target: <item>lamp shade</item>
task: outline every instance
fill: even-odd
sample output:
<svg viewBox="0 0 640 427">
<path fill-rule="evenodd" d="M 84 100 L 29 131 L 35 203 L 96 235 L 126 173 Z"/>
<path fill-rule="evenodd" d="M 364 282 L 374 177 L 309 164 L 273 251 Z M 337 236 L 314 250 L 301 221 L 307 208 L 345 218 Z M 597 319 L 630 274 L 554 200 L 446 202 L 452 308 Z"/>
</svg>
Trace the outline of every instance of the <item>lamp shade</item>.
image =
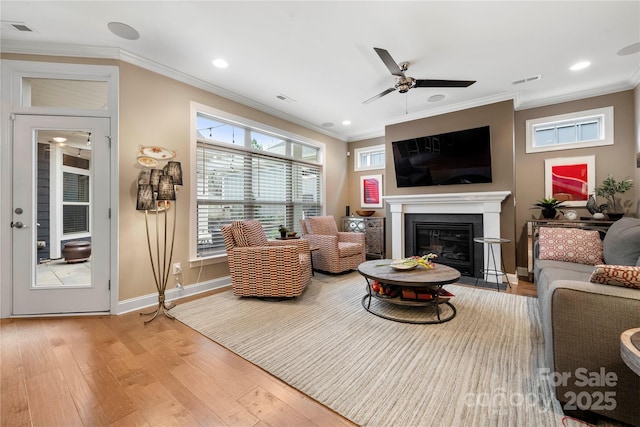
<svg viewBox="0 0 640 427">
<path fill-rule="evenodd" d="M 153 189 L 153 191 L 158 191 L 159 178 L 164 174 L 163 170 L 159 169 L 152 169 L 151 172 L 150 179 L 150 183 Z"/>
<path fill-rule="evenodd" d="M 151 184 L 142 184 L 138 186 L 137 196 L 137 200 L 136 209 L 139 210 L 151 210 L 154 204 L 153 195 L 153 190 Z"/>
<path fill-rule="evenodd" d="M 162 175 L 159 179 L 158 191 L 157 200 L 176 200 L 175 195 L 175 189 L 172 177 L 167 175 Z"/>
<path fill-rule="evenodd" d="M 182 176 L 181 163 L 176 161 L 169 161 L 164 168 L 164 174 L 172 177 L 174 185 L 183 185 Z"/>
<path fill-rule="evenodd" d="M 147 185 L 150 184 L 150 177 L 151 173 L 149 169 L 145 169 L 140 172 L 138 179 L 138 184 L 143 184 Z"/>
</svg>

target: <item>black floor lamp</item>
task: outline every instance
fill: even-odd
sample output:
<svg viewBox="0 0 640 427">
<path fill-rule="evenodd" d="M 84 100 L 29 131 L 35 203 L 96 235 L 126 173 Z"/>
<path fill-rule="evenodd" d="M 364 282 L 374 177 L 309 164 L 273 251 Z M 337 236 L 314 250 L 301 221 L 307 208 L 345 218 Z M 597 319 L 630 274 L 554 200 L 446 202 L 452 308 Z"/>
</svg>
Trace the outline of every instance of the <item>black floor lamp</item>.
<svg viewBox="0 0 640 427">
<path fill-rule="evenodd" d="M 172 319 L 174 318 L 168 311 L 176 305 L 166 303 L 165 293 L 169 276 L 173 254 L 177 216 L 177 206 L 173 206 L 174 211 L 171 234 L 169 236 L 167 212 L 172 202 L 176 202 L 176 187 L 182 184 L 182 178 L 181 163 L 174 161 L 169 161 L 163 169 L 142 170 L 138 179 L 137 204 L 136 209 L 145 212 L 146 234 L 151 265 L 158 294 L 158 306 L 154 311 L 140 313 L 153 316 L 144 323 L 149 323 L 161 313 Z M 154 255 L 148 217 L 149 211 L 155 212 L 155 257 Z"/>
</svg>

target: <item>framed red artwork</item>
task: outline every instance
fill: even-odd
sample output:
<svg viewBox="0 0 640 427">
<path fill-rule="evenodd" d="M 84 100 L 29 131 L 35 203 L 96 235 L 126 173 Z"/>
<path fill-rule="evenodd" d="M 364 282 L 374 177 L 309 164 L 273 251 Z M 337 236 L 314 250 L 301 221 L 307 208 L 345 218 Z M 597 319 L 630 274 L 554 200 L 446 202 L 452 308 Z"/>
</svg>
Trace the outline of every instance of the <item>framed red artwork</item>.
<svg viewBox="0 0 640 427">
<path fill-rule="evenodd" d="M 545 197 L 552 197 L 562 202 L 567 206 L 584 206 L 586 203 L 590 194 L 593 194 L 595 187 L 595 155 L 590 156 L 572 157 L 545 159 Z"/>
<path fill-rule="evenodd" d="M 376 175 L 360 176 L 361 206 L 363 208 L 379 208 L 383 207 L 382 198 L 382 174 Z"/>
</svg>

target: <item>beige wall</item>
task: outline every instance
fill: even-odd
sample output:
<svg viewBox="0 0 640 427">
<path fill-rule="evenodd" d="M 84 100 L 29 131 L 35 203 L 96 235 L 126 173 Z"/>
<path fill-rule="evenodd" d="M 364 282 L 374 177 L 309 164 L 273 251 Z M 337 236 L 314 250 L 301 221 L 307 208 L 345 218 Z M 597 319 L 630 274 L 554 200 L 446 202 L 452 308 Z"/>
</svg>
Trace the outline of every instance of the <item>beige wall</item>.
<svg viewBox="0 0 640 427">
<path fill-rule="evenodd" d="M 640 168 L 636 168 L 636 159 L 640 154 L 640 86 L 632 90 L 575 101 L 518 111 L 513 110 L 512 102 L 508 101 L 418 120 L 387 126 L 384 139 L 387 148 L 384 186 L 385 195 L 509 190 L 514 195 L 503 204 L 501 230 L 502 234 L 513 241 L 512 245 L 504 247 L 506 267 L 511 273 L 516 267 L 527 267 L 527 248 L 526 221 L 539 216 L 539 211 L 530 209 L 532 204 L 544 196 L 544 159 L 596 154 L 596 185 L 610 173 L 619 179 L 629 176 L 634 178 L 636 184 L 632 191 L 625 193 L 623 199 L 635 202 L 626 214 L 637 216 L 640 212 Z M 409 138 L 486 125 L 491 125 L 493 183 L 434 187 L 396 188 L 391 142 Z M 525 120 L 614 105 L 614 134 L 615 144 L 611 146 L 526 154 Z M 360 174 L 354 172 L 350 164 L 349 191 L 349 203 L 353 206 L 359 202 L 358 183 Z M 349 150 L 380 143 L 382 138 L 349 143 Z M 586 208 L 575 208 L 580 215 L 588 215 Z M 388 216 L 388 212 L 379 212 L 377 216 Z"/>
<path fill-rule="evenodd" d="M 348 199 L 345 205 L 349 205 L 352 213 L 358 210 L 365 209 L 360 206 L 360 176 L 383 174 L 383 197 L 386 193 L 385 187 L 387 184 L 386 169 L 379 169 L 367 171 L 355 171 L 355 150 L 361 148 L 385 144 L 385 137 L 378 137 L 349 143 L 348 148 L 350 155 L 347 162 L 348 180 Z M 385 208 L 375 209 L 366 208 L 366 210 L 375 210 L 374 216 L 385 216 Z M 346 214 L 346 209 L 343 209 L 342 215 Z"/>
<path fill-rule="evenodd" d="M 640 186 L 640 85 L 637 85 L 634 91 L 634 99 L 635 115 L 634 120 L 635 140 L 636 162 L 636 167 L 634 177 L 634 182 L 636 186 Z M 640 189 L 636 188 L 636 212 L 635 216 L 640 218 Z"/>
<path fill-rule="evenodd" d="M 125 62 L 112 60 L 3 54 L 3 59 L 109 65 L 119 66 L 119 159 L 120 200 L 119 223 L 119 301 L 156 293 L 149 259 L 145 231 L 144 214 L 135 210 L 136 188 L 135 183 L 140 169 L 136 162 L 138 147 L 146 145 L 158 145 L 177 152 L 177 160 L 182 163 L 185 185 L 181 188 L 176 202 L 178 218 L 173 262 L 181 262 L 183 272 L 183 285 L 228 276 L 227 262 L 201 266 L 197 263 L 191 268 L 189 261 L 189 218 L 193 217 L 189 212 L 189 182 L 192 166 L 189 162 L 190 120 L 190 101 L 206 105 L 277 128 L 281 129 L 324 144 L 326 162 L 325 173 L 326 213 L 339 219 L 343 214 L 348 198 L 347 173 L 347 144 L 341 141 L 210 93 Z M 172 276 L 167 288 L 172 288 L 174 284 Z"/>
<path fill-rule="evenodd" d="M 516 186 L 517 204 L 515 221 L 518 240 L 518 266 L 526 266 L 527 254 L 526 221 L 540 216 L 540 211 L 530 209 L 532 204 L 544 197 L 544 160 L 550 158 L 595 155 L 596 170 L 595 177 L 597 186 L 610 172 L 618 179 L 635 176 L 636 172 L 635 160 L 637 149 L 634 98 L 634 91 L 630 90 L 606 95 L 515 112 L 516 168 Z M 614 106 L 614 146 L 609 146 L 526 154 L 526 120 L 603 107 Z M 637 200 L 637 185 L 629 192 L 625 193 L 623 199 L 633 201 Z M 589 212 L 584 208 L 575 208 L 579 216 L 589 216 Z M 626 213 L 635 215 L 637 206 Z"/>
<path fill-rule="evenodd" d="M 386 126 L 384 139 L 386 146 L 386 169 L 384 182 L 384 195 L 391 195 L 453 193 L 462 192 L 513 191 L 514 186 L 513 167 L 513 131 L 514 125 L 513 104 L 510 100 L 499 103 L 412 121 Z M 481 184 L 431 186 L 404 188 L 397 188 L 391 142 L 400 140 L 484 126 L 491 126 L 492 164 L 493 183 Z M 512 240 L 512 244 L 504 246 L 504 257 L 507 270 L 511 272 L 515 271 L 514 214 L 513 197 L 511 196 L 503 202 L 501 217 L 501 236 Z M 358 203 L 359 195 L 357 187 L 359 174 L 355 174 L 351 165 L 349 201 L 352 205 Z M 379 144 L 382 139 L 351 142 L 348 147 L 352 151 L 361 146 Z M 387 226 L 386 252 L 390 254 L 390 231 Z M 389 217 L 388 211 L 384 214 Z"/>
<path fill-rule="evenodd" d="M 184 284 L 194 284 L 199 278 L 200 282 L 228 275 L 227 263 L 204 265 L 201 271 L 199 263 L 189 268 L 189 217 L 188 195 L 191 190 L 188 184 L 193 167 L 189 163 L 190 119 L 190 102 L 194 101 L 323 143 L 326 148 L 326 212 L 339 218 L 347 201 L 346 180 L 346 143 L 326 136 L 259 111 L 127 63 L 120 63 L 120 225 L 120 300 L 153 293 L 155 289 L 147 258 L 143 215 L 135 210 L 135 182 L 140 169 L 136 167 L 136 154 L 139 145 L 157 145 L 176 151 L 178 160 L 182 162 L 185 184 L 181 190 L 177 202 L 179 220 L 175 243 L 174 262 L 181 262 L 183 268 Z"/>
</svg>

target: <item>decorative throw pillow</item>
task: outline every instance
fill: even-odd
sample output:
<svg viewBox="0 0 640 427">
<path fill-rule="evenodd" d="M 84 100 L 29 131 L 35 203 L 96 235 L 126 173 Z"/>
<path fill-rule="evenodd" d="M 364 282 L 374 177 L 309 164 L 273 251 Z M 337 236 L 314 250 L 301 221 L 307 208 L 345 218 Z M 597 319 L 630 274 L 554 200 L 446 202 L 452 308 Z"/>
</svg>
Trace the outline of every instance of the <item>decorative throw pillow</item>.
<svg viewBox="0 0 640 427">
<path fill-rule="evenodd" d="M 594 270 L 590 278 L 590 282 L 615 286 L 626 287 L 636 289 L 640 289 L 640 267 L 632 266 L 608 265 L 602 264 L 604 265 L 596 265 Z"/>
<path fill-rule="evenodd" d="M 615 265 L 628 265 L 630 266 L 639 265 L 640 259 L 640 218 L 624 217 L 611 225 L 606 234 L 603 241 L 603 255 L 605 263 Z"/>
<path fill-rule="evenodd" d="M 311 233 L 318 235 L 329 235 L 336 236 L 338 235 L 338 231 L 336 223 L 334 217 L 330 216 L 321 216 L 317 217 L 309 217 L 309 224 L 311 228 Z"/>
<path fill-rule="evenodd" d="M 539 237 L 538 241 L 539 249 L 539 259 L 562 261 L 591 265 L 603 264 L 602 253 L 602 243 L 598 230 L 586 230 L 574 228 L 565 228 L 541 227 L 539 230 Z"/>
<path fill-rule="evenodd" d="M 261 223 L 259 220 L 243 220 L 243 226 L 246 233 L 248 242 L 250 246 L 268 246 L 268 241 Z"/>
<path fill-rule="evenodd" d="M 237 247 L 242 247 L 251 246 L 248 239 L 248 235 L 242 222 L 234 222 L 231 226 L 231 230 L 235 243 Z"/>
</svg>

